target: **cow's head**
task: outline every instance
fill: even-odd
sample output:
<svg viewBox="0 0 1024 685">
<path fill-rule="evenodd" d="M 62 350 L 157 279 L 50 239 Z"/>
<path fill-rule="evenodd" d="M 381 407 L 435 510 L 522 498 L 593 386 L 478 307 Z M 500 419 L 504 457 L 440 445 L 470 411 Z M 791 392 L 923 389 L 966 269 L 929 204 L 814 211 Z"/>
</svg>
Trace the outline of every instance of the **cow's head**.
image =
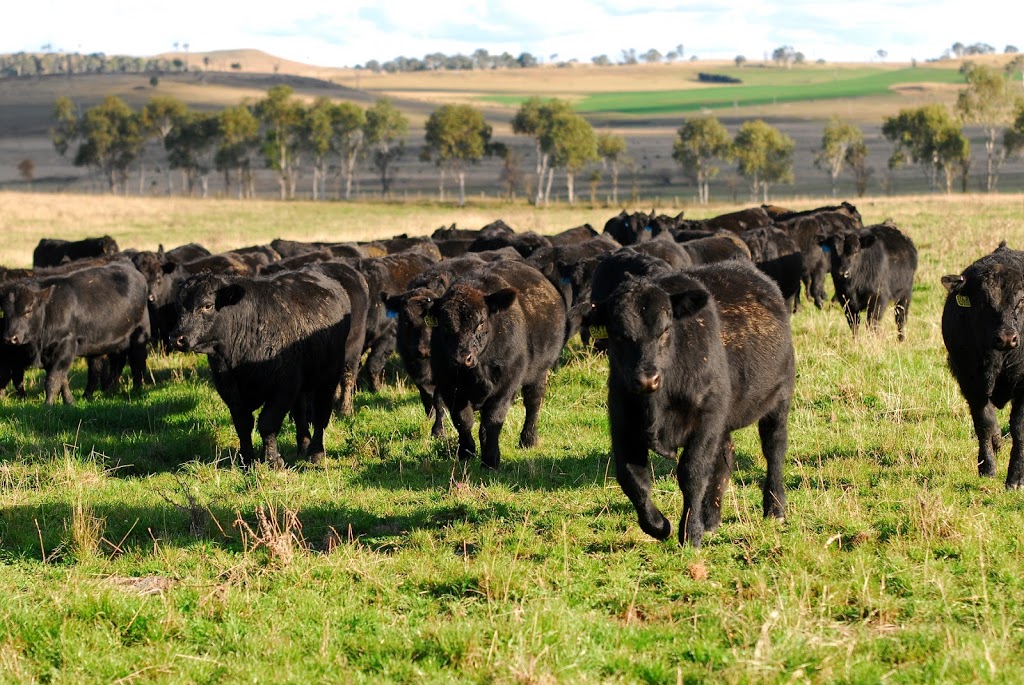
<svg viewBox="0 0 1024 685">
<path fill-rule="evenodd" d="M 160 259 L 159 253 L 145 252 L 140 252 L 132 256 L 132 261 L 136 268 L 144 277 L 147 284 L 148 300 L 156 306 L 160 307 L 171 303 L 174 299 L 175 280 L 173 275 L 178 266 L 172 262 L 167 262 Z"/>
<path fill-rule="evenodd" d="M 54 286 L 41 287 L 36 283 L 17 283 L 0 290 L 0 308 L 2 308 L 2 338 L 5 343 L 16 345 L 32 343 L 37 336 L 37 327 L 42 320 L 39 312 L 51 298 Z"/>
<path fill-rule="evenodd" d="M 105 235 L 100 238 L 101 252 L 104 255 L 111 255 L 119 253 L 119 248 L 115 240 L 110 235 Z"/>
<path fill-rule="evenodd" d="M 711 296 L 703 285 L 687 277 L 674 278 L 670 292 L 652 280 L 628 275 L 608 299 L 592 305 L 592 309 L 584 318 L 583 324 L 588 327 L 592 338 L 607 338 L 610 368 L 617 385 L 635 394 L 648 394 L 656 392 L 663 386 L 666 372 L 678 365 L 681 326 L 705 309 Z"/>
<path fill-rule="evenodd" d="M 456 367 L 474 368 L 493 337 L 493 317 L 511 308 L 518 296 L 518 291 L 513 288 L 503 288 L 491 293 L 486 293 L 467 283 L 456 283 L 431 308 L 428 315 L 432 317 L 431 322 L 436 324 L 433 332 L 432 353 L 446 355 L 449 364 Z"/>
<path fill-rule="evenodd" d="M 219 342 L 214 331 L 214 325 L 220 311 L 225 308 L 237 305 L 245 296 L 244 286 L 227 277 L 206 272 L 187 278 L 179 288 L 177 299 L 179 316 L 177 327 L 169 334 L 173 345 L 177 350 L 211 353 Z"/>
<path fill-rule="evenodd" d="M 990 346 L 995 350 L 1008 351 L 1020 346 L 1022 330 L 1024 326 L 1024 275 L 1001 264 L 995 264 L 982 269 L 969 268 L 963 274 L 942 276 L 941 282 L 948 292 L 948 305 L 969 311 L 972 329 L 988 336 Z"/>
<path fill-rule="evenodd" d="M 400 352 L 405 359 L 429 360 L 432 332 L 437 323 L 429 312 L 437 297 L 433 289 L 426 288 L 417 288 L 398 295 L 381 294 L 387 308 L 387 317 L 397 319 L 397 344 Z"/>
<path fill-rule="evenodd" d="M 822 249 L 828 253 L 833 278 L 838 281 L 847 281 L 856 270 L 864 250 L 874 245 L 877 239 L 875 235 L 867 231 L 842 231 L 832 235 L 818 239 Z"/>
</svg>

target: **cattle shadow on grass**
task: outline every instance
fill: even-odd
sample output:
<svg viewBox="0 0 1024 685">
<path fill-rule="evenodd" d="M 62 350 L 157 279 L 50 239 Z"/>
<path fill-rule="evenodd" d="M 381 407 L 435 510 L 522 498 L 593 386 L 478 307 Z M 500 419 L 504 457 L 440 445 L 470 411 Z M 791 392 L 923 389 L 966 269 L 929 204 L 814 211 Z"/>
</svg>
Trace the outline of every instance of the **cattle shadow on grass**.
<svg viewBox="0 0 1024 685">
<path fill-rule="evenodd" d="M 0 520 L 4 533 L 0 538 L 0 561 L 31 560 L 62 564 L 74 563 L 76 553 L 72 530 L 93 527 L 87 541 L 97 554 L 111 557 L 123 554 L 160 558 L 166 548 L 193 549 L 198 544 L 208 544 L 233 554 L 267 554 L 259 539 L 264 533 L 253 505 L 237 510 L 215 504 L 203 504 L 191 510 L 184 502 L 159 502 L 144 506 L 102 503 L 81 503 L 70 493 L 69 500 L 7 507 L 0 511 Z M 409 512 L 383 516 L 364 510 L 339 504 L 298 508 L 294 512 L 301 526 L 291 530 L 297 541 L 295 549 L 326 554 L 339 545 L 361 545 L 382 553 L 392 553 L 415 543 L 409 535 L 419 530 L 437 531 L 460 521 L 475 525 L 515 518 L 517 514 L 499 502 L 477 507 L 468 504 L 439 502 L 416 507 Z M 284 506 L 277 506 L 278 520 L 283 520 Z M 167 492 L 168 497 L 174 501 L 176 493 Z M 90 522 L 79 526 L 85 518 Z"/>
<path fill-rule="evenodd" d="M 396 490 L 429 490 L 447 486 L 454 482 L 460 482 L 504 484 L 517 489 L 541 491 L 554 491 L 583 489 L 615 483 L 615 468 L 606 449 L 593 449 L 580 452 L 567 452 L 560 455 L 524 454 L 522 450 L 507 450 L 498 471 L 483 468 L 478 457 L 465 461 L 455 460 L 456 449 L 450 440 L 434 440 L 430 452 L 404 455 L 397 459 L 374 460 L 361 464 L 353 483 L 366 487 Z M 656 478 L 671 473 L 675 466 L 675 461 L 651 455 Z"/>
<path fill-rule="evenodd" d="M 2 411 L 8 429 L 0 431 L 0 454 L 10 457 L 19 456 L 32 460 L 66 454 L 79 458 L 90 455 L 100 456 L 103 464 L 119 477 L 137 476 L 172 470 L 182 463 L 216 451 L 217 440 L 212 427 L 195 419 L 197 400 L 190 397 L 152 398 L 144 394 L 129 401 L 110 396 L 92 401 L 78 400 L 74 406 L 59 404 L 48 407 L 32 400 L 8 402 Z"/>
</svg>

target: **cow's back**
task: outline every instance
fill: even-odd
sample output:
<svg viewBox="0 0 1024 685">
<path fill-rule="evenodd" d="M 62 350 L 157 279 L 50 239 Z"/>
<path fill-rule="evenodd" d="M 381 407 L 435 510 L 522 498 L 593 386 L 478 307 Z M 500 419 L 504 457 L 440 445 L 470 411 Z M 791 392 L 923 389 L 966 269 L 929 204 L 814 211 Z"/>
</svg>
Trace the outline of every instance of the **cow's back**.
<svg viewBox="0 0 1024 685">
<path fill-rule="evenodd" d="M 712 293 L 719 318 L 720 338 L 728 358 L 733 396 L 729 430 L 748 425 L 757 420 L 781 393 L 791 393 L 795 376 L 795 360 L 791 335 L 789 310 L 777 285 L 750 263 L 735 260 L 696 267 L 680 272 L 700 282 Z"/>
</svg>

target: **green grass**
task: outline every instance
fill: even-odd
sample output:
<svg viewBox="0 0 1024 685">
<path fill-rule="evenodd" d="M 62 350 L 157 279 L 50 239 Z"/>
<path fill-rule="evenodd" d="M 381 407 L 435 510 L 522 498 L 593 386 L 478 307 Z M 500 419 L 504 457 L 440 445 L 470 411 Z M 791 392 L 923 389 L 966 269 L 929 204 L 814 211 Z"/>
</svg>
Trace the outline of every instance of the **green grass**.
<svg viewBox="0 0 1024 685">
<path fill-rule="evenodd" d="M 321 467 L 296 462 L 284 472 L 232 468 L 236 440 L 223 404 L 209 385 L 205 359 L 178 354 L 150 360 L 156 384 L 69 407 L 41 405 L 41 377 L 32 372 L 29 401 L 0 398 L 0 682 L 497 682 L 501 683 L 846 682 L 1022 682 L 1024 635 L 1024 499 L 1002 488 L 1008 445 L 1000 454 L 1000 480 L 980 480 L 973 463 L 976 446 L 964 403 L 947 370 L 938 325 L 944 293 L 939 281 L 1006 239 L 1024 245 L 1021 197 L 871 201 L 859 206 L 869 222 L 890 216 L 915 239 L 922 255 L 906 343 L 898 346 L 891 317 L 879 332 L 853 340 L 838 310 L 802 309 L 792 320 L 799 367 L 786 468 L 788 521 L 782 525 L 760 519 L 760 486 L 764 466 L 754 429 L 736 432 L 737 470 L 725 501 L 723 526 L 697 551 L 646 538 L 611 472 L 604 402 L 606 363 L 572 344 L 551 381 L 536 449 L 514 448 L 524 411 L 516 405 L 502 435 L 503 467 L 497 474 L 454 461 L 451 440 L 433 441 L 415 393 L 394 363 L 383 392 L 358 394 L 356 417 L 332 422 L 327 437 L 329 457 Z M 682 510 L 671 461 L 654 457 L 657 502 L 671 519 Z M 73 370 L 73 389 L 80 395 L 84 368 Z M 286 423 L 284 457 L 295 453 Z"/>
<path fill-rule="evenodd" d="M 677 90 L 600 93 L 588 95 L 576 103 L 576 110 L 587 114 L 610 113 L 633 115 L 658 115 L 712 109 L 845 98 L 867 97 L 888 94 L 892 86 L 908 83 L 963 83 L 963 76 L 954 69 L 915 69 L 885 70 L 866 68 L 830 70 L 822 68 L 813 70 L 720 69 L 715 72 L 741 79 L 741 84 Z M 519 104 L 526 96 L 488 96 L 485 100 L 507 104 Z"/>
</svg>

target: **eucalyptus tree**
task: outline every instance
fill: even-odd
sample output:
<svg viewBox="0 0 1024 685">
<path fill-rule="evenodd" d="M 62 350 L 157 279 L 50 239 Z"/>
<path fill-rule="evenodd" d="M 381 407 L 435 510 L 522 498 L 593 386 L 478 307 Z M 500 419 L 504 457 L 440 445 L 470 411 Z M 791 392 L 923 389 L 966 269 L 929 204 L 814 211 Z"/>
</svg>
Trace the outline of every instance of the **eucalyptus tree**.
<svg viewBox="0 0 1024 685">
<path fill-rule="evenodd" d="M 673 157 L 682 167 L 684 173 L 696 184 L 698 191 L 698 203 L 706 204 L 710 201 L 709 181 L 719 173 L 720 168 L 712 163 L 715 159 L 727 160 L 731 154 L 731 141 L 727 130 L 716 117 L 709 115 L 689 119 L 678 129 L 673 148 Z"/>
<path fill-rule="evenodd" d="M 290 86 L 282 84 L 270 88 L 265 98 L 255 103 L 255 113 L 262 123 L 264 128 L 263 153 L 266 166 L 276 171 L 281 199 L 290 199 L 294 197 L 298 177 L 303 137 L 303 125 L 305 109 L 301 103 L 293 97 L 294 91 Z"/>
<path fill-rule="evenodd" d="M 967 87 L 959 92 L 955 109 L 965 123 L 980 125 L 985 135 L 984 143 L 987 157 L 986 174 L 986 190 L 991 193 L 996 189 L 998 175 L 1005 158 L 1005 148 L 997 146 L 998 135 L 1012 122 L 1015 109 L 1019 102 L 1024 101 L 1020 93 L 1011 84 L 1005 72 L 985 65 L 965 62 L 960 70 L 967 83 Z"/>
<path fill-rule="evenodd" d="M 857 126 L 841 119 L 838 115 L 833 115 L 823 130 L 821 149 L 816 152 L 814 158 L 814 163 L 816 167 L 825 171 L 829 176 L 833 198 L 837 196 L 837 181 L 844 168 L 849 164 L 851 150 L 864 144 L 863 131 Z"/>
<path fill-rule="evenodd" d="M 481 111 L 469 105 L 443 105 L 431 113 L 426 123 L 425 130 L 426 145 L 423 151 L 423 159 L 434 160 L 439 168 L 440 180 L 440 197 L 444 200 L 444 180 L 446 172 L 450 172 L 457 178 L 459 187 L 458 204 L 463 207 L 465 200 L 465 172 L 466 166 L 477 162 L 489 152 L 492 127 L 487 124 Z"/>
<path fill-rule="evenodd" d="M 759 193 L 762 202 L 768 202 L 769 186 L 780 183 L 792 183 L 794 178 L 793 169 L 793 154 L 795 143 L 791 138 L 762 120 L 752 120 L 744 123 L 738 131 L 731 148 L 731 156 L 737 160 L 737 167 L 741 176 L 747 179 L 750 184 L 753 200 L 757 200 Z"/>
<path fill-rule="evenodd" d="M 366 112 L 366 121 L 363 128 L 365 141 L 372 153 L 373 164 L 380 175 L 383 197 L 389 197 L 394 174 L 393 165 L 404 154 L 405 144 L 404 139 L 408 132 L 409 124 L 408 120 L 388 98 L 379 98 Z"/>
</svg>

